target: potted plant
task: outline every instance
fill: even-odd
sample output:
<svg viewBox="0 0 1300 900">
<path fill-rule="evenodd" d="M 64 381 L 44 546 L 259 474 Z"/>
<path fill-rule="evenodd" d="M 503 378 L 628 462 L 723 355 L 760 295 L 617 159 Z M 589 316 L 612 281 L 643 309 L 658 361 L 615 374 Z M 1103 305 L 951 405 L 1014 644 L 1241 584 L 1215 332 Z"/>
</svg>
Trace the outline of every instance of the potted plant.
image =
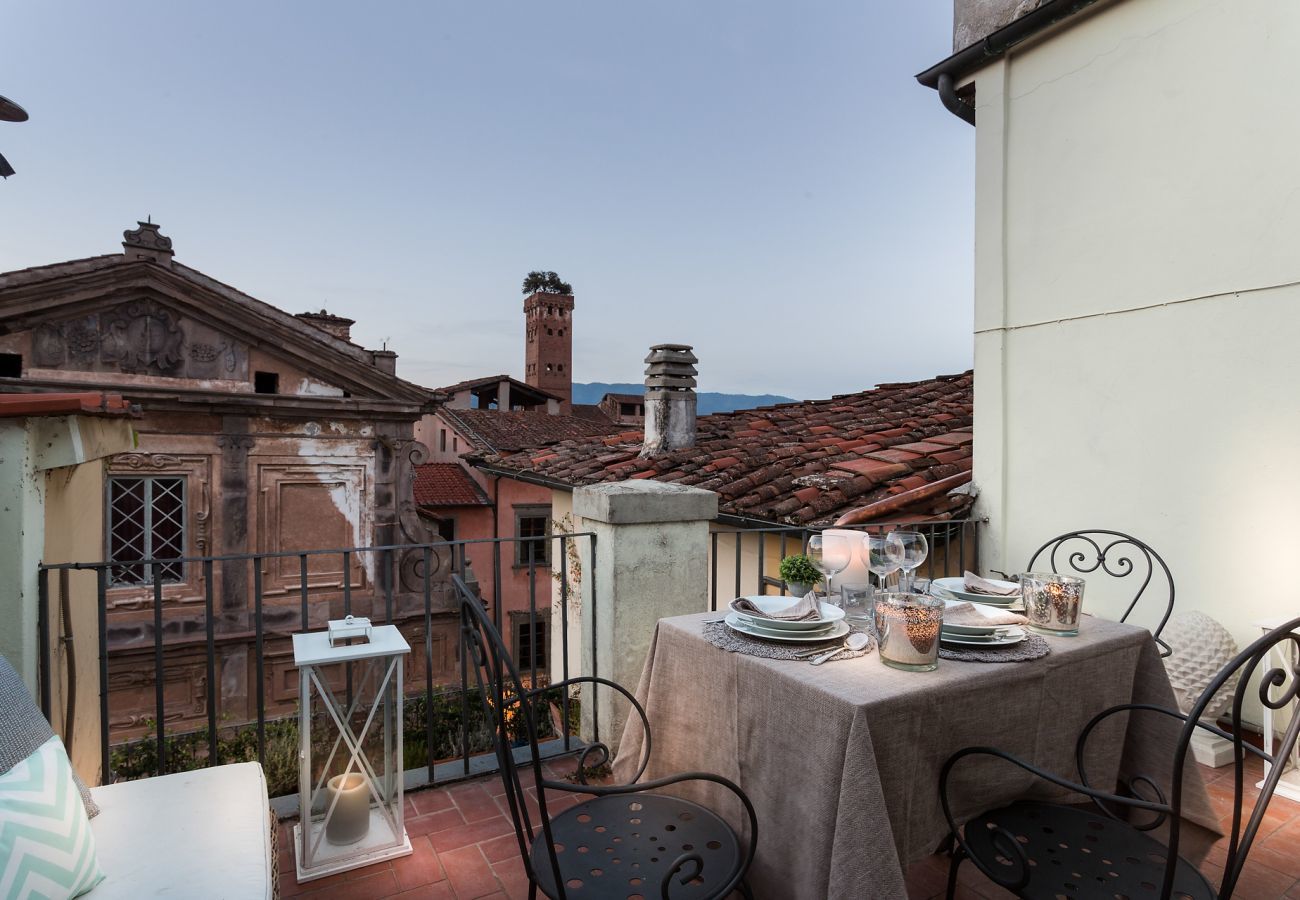
<svg viewBox="0 0 1300 900">
<path fill-rule="evenodd" d="M 786 582 L 790 592 L 796 596 L 805 596 L 821 578 L 821 574 L 807 555 L 797 554 L 784 557 L 779 565 L 779 573 L 782 580 Z"/>
</svg>

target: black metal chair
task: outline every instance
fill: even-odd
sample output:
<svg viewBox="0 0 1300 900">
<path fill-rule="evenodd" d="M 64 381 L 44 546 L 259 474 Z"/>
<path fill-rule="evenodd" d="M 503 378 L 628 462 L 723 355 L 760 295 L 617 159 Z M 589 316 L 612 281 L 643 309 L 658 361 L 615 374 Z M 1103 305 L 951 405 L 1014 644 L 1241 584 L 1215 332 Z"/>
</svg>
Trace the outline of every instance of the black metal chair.
<svg viewBox="0 0 1300 900">
<path fill-rule="evenodd" d="M 1121 897 L 1168 900 L 1227 900 L 1232 896 L 1272 795 L 1300 731 L 1300 716 L 1294 717 L 1272 756 L 1241 741 L 1240 714 L 1248 684 L 1271 648 L 1284 645 L 1286 662 L 1261 674 L 1259 700 L 1273 710 L 1286 706 L 1300 694 L 1300 621 L 1299 617 L 1257 639 L 1220 671 L 1188 714 L 1147 704 L 1123 704 L 1098 713 L 1084 728 L 1075 747 L 1079 782 L 1073 783 L 991 747 L 971 747 L 958 751 L 945 762 L 940 775 L 940 797 L 954 843 L 946 896 L 954 897 L 960 864 L 968 858 L 994 882 L 1023 898 Z M 1223 877 L 1217 892 L 1195 866 L 1179 857 L 1183 782 L 1189 746 L 1196 727 L 1233 741 L 1235 800 Z M 1117 793 L 1090 786 L 1084 763 L 1085 744 L 1096 726 L 1121 712 L 1167 716 L 1183 721 L 1166 793 L 1154 778 L 1138 775 L 1120 783 Z M 974 755 L 1002 759 L 1048 782 L 1086 796 L 1099 811 L 1027 800 L 977 815 L 960 828 L 952 810 L 948 784 L 956 764 Z M 1240 672 L 1232 703 L 1233 734 L 1198 721 L 1211 699 Z M 1273 764 L 1247 819 L 1243 824 L 1244 763 L 1248 752 Z M 1168 822 L 1168 844 L 1162 844 L 1148 833 Z"/>
<path fill-rule="evenodd" d="M 1173 610 L 1175 599 L 1175 585 L 1171 571 L 1161 556 L 1146 543 L 1125 533 L 1110 530 L 1093 529 L 1069 532 L 1058 536 L 1043 544 L 1031 557 L 1025 571 L 1034 572 L 1041 562 L 1047 563 L 1053 573 L 1088 575 L 1099 573 L 1118 579 L 1132 578 L 1137 589 L 1119 621 L 1126 621 L 1155 579 L 1154 595 L 1162 594 L 1161 581 L 1168 589 L 1165 610 L 1157 626 L 1152 630 L 1162 658 L 1171 655 L 1171 650 L 1160 636 Z"/>
<path fill-rule="evenodd" d="M 586 784 L 586 769 L 609 762 L 609 749 L 602 743 L 587 744 L 578 761 L 577 784 L 544 779 L 538 744 L 536 702 L 543 693 L 580 684 L 602 686 L 627 697 L 645 729 L 644 746 L 633 781 L 639 779 L 647 767 L 651 746 L 650 728 L 644 709 L 631 693 L 612 681 L 592 676 L 576 677 L 531 690 L 525 689 L 514 662 L 481 602 L 458 575 L 452 575 L 460 600 L 463 642 L 492 731 L 502 781 L 533 898 L 539 890 L 553 900 L 592 898 L 605 899 L 657 895 L 665 900 L 723 898 L 735 891 L 751 896 L 743 878 L 753 858 L 757 831 L 756 815 L 749 799 L 737 785 L 717 775 L 692 772 L 629 785 L 599 786 Z M 748 818 L 749 834 L 747 848 L 723 818 L 697 803 L 648 791 L 688 781 L 709 781 L 727 788 L 739 799 Z M 549 813 L 548 792 L 580 793 L 594 796 L 553 816 Z M 535 808 L 531 811 L 521 774 L 530 772 L 537 787 Z M 517 750 L 511 746 L 522 737 L 526 743 Z"/>
</svg>

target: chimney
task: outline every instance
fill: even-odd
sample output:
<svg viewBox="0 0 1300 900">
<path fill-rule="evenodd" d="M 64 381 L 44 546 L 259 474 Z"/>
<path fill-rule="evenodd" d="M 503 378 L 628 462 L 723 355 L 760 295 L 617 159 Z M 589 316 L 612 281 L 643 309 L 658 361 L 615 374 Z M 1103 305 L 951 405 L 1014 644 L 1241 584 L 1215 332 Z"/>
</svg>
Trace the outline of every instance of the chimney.
<svg viewBox="0 0 1300 900">
<path fill-rule="evenodd" d="M 345 317 L 329 314 L 325 309 L 321 309 L 319 313 L 307 312 L 296 314 L 297 318 L 342 340 L 351 342 L 350 329 L 356 321 Z"/>
<path fill-rule="evenodd" d="M 653 346 L 645 361 L 648 365 L 645 371 L 645 424 L 644 443 L 640 456 L 644 458 L 694 446 L 696 441 L 696 365 L 698 361 L 689 345 L 662 344 Z"/>
<path fill-rule="evenodd" d="M 137 222 L 139 227 L 133 230 L 129 229 L 123 232 L 123 255 L 128 260 L 146 260 L 170 266 L 174 255 L 171 239 L 162 235 L 157 224 L 152 223 L 151 218 L 144 222 Z"/>
<path fill-rule="evenodd" d="M 398 355 L 396 352 L 385 349 L 370 351 L 375 368 L 389 375 L 395 375 L 396 362 Z"/>
</svg>

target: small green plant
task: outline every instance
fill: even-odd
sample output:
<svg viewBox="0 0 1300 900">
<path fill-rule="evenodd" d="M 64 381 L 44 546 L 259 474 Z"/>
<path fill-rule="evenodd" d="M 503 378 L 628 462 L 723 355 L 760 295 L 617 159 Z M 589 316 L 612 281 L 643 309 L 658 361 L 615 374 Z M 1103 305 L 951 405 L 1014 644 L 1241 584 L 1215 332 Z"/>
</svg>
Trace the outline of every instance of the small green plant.
<svg viewBox="0 0 1300 900">
<path fill-rule="evenodd" d="M 783 558 L 779 567 L 779 573 L 783 581 L 788 583 L 809 584 L 815 584 L 821 579 L 821 574 L 806 555 L 796 554 Z"/>
</svg>

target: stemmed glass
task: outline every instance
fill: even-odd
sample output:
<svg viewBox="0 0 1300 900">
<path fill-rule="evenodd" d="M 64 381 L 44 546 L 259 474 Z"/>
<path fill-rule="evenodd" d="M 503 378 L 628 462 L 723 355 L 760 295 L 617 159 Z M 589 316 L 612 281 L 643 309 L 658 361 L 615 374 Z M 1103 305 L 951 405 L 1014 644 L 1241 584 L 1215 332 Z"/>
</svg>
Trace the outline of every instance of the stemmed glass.
<svg viewBox="0 0 1300 900">
<path fill-rule="evenodd" d="M 830 583 L 831 577 L 846 568 L 851 561 L 852 551 L 847 541 L 840 536 L 816 534 L 809 538 L 807 554 L 814 566 L 824 575 L 826 582 L 826 595 L 830 597 Z"/>
<path fill-rule="evenodd" d="M 904 553 L 900 568 L 904 574 L 901 576 L 899 589 L 901 593 L 908 593 L 912 591 L 915 570 L 924 562 L 928 555 L 928 543 L 924 535 L 918 532 L 908 531 L 893 532 L 902 544 Z"/>
<path fill-rule="evenodd" d="M 869 569 L 879 578 L 881 590 L 884 590 L 887 577 L 901 568 L 905 555 L 905 548 L 895 532 L 884 535 L 876 534 L 867 534 L 862 538 L 863 549 Z"/>
</svg>

